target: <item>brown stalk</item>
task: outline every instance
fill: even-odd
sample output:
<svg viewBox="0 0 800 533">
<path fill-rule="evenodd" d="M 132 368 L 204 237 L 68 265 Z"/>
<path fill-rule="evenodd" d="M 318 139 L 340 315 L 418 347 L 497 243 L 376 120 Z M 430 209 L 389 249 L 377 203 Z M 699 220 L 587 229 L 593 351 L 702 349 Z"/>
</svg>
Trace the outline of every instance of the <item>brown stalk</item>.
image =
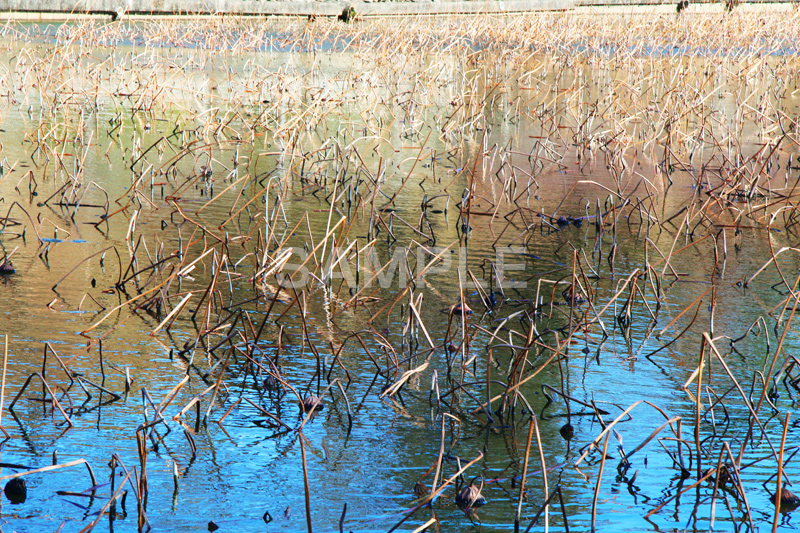
<svg viewBox="0 0 800 533">
<path fill-rule="evenodd" d="M 605 463 L 608 443 L 611 434 L 607 434 L 605 439 L 601 461 L 598 473 L 592 502 L 591 519 L 591 530 L 593 533 L 596 529 L 596 523 L 597 501 Z"/>
<path fill-rule="evenodd" d="M 783 490 L 782 482 L 783 480 L 783 457 L 785 448 L 785 444 L 791 412 L 787 412 L 784 420 L 782 436 L 778 460 L 778 471 L 776 481 L 775 504 L 775 509 L 772 527 L 772 533 L 776 533 L 779 525 L 779 521 L 781 514 L 781 509 Z"/>
<path fill-rule="evenodd" d="M 523 466 L 522 476 L 520 482 L 520 488 L 517 508 L 515 520 L 515 531 L 519 530 L 520 516 L 521 518 L 522 505 L 524 494 L 525 481 L 527 476 L 528 460 L 529 459 L 531 442 L 536 418 L 533 414 L 529 425 L 529 430 Z"/>
</svg>

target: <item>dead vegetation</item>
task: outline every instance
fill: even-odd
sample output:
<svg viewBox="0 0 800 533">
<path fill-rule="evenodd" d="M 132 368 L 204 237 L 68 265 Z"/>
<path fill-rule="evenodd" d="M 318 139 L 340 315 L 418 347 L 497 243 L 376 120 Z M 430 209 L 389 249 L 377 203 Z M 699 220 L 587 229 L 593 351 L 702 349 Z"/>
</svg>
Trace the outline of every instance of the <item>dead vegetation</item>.
<svg viewBox="0 0 800 533">
<path fill-rule="evenodd" d="M 517 502 L 515 514 L 503 518 L 519 527 L 570 526 L 564 489 L 567 472 L 592 482 L 590 527 L 594 529 L 606 460 L 616 461 L 617 478 L 636 499 L 637 462 L 645 446 L 676 474 L 666 495 L 646 504 L 652 521 L 669 505 L 714 526 L 716 504 L 723 501 L 733 523 L 753 523 L 751 466 L 769 464 L 782 496 L 797 449 L 786 438 L 800 371 L 788 347 L 799 293 L 798 262 L 798 14 L 730 14 L 628 18 L 559 15 L 339 22 L 218 18 L 3 27 L 2 111 L 31 125 L 21 133 L 24 159 L 0 161 L 0 188 L 5 199 L 1 243 L 13 249 L 18 272 L 21 254 L 49 265 L 50 248 L 87 230 L 105 245 L 51 273 L 54 301 L 83 312 L 82 341 L 98 366 L 77 372 L 46 342 L 41 371 L 26 376 L 7 407 L 12 411 L 31 398 L 50 406 L 58 429 L 72 427 L 75 416 L 141 394 L 143 422 L 131 430 L 140 464 L 126 467 L 113 448 L 107 454 L 126 477 L 100 497 L 112 522 L 129 489 L 135 496 L 139 529 L 147 529 L 148 459 L 179 427 L 187 452 L 173 455 L 175 488 L 199 453 L 195 440 L 204 425 L 226 433 L 226 417 L 259 417 L 262 430 L 300 447 L 308 531 L 318 497 L 305 449 L 318 445 L 303 432 L 320 414 L 348 434 L 366 417 L 425 412 L 441 438 L 427 444 L 436 457 L 414 491 L 419 499 L 392 529 L 412 518 L 425 528 L 438 520 L 416 517 L 444 494 L 464 504 L 468 519 L 480 521 L 473 507 L 503 496 Z M 607 352 L 633 365 L 684 366 L 687 375 L 671 374 L 687 402 L 674 412 L 649 397 L 628 401 L 578 383 Z M 106 334 L 127 328 L 147 331 L 170 352 L 176 385 L 135 383 L 137 368 L 116 367 L 125 391 L 107 388 L 102 348 Z M 465 430 L 501 433 L 519 448 L 499 470 L 486 463 L 486 447 L 458 442 Z M 580 448 L 559 465 L 547 464 L 543 423 Z M 756 286 L 772 293 L 739 320 L 728 318 Z M 497 251 L 529 264 L 511 280 Z M 123 179 L 93 172 L 104 158 L 125 169 Z M 738 361 L 740 346 L 760 350 L 756 370 Z M 103 283 L 75 281 L 89 267 L 103 269 Z M 345 505 L 339 526 L 357 529 L 361 517 L 347 517 Z M 63 286 L 82 287 L 79 302 L 58 292 Z M 309 358 L 297 367 L 287 353 Z M 42 382 L 40 398 L 28 385 Z M 167 391 L 159 401 L 147 390 Z"/>
</svg>

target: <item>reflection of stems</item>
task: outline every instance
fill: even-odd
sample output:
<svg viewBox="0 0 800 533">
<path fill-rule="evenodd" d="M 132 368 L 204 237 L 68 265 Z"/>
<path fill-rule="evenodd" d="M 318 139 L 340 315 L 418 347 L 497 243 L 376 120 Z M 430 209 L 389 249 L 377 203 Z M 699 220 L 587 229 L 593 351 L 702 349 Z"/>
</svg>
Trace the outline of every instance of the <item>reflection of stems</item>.
<svg viewBox="0 0 800 533">
<path fill-rule="evenodd" d="M 9 208 L 6 216 L 3 220 L 2 228 L 0 228 L 0 234 L 3 233 L 9 220 L 8 216 L 10 215 L 11 210 L 15 205 L 21 209 L 26 215 L 31 223 L 31 225 L 37 236 L 37 240 L 39 241 L 39 245 L 43 243 L 35 224 L 32 218 L 28 212 L 16 201 L 14 201 Z"/>
<path fill-rule="evenodd" d="M 38 377 L 42 382 L 48 393 L 49 393 L 54 405 L 60 412 L 70 427 L 73 427 L 74 425 L 69 417 L 66 413 L 42 374 L 37 372 L 29 375 L 23 386 L 8 408 L 12 412 L 14 406 L 28 386 L 34 377 Z"/>
</svg>

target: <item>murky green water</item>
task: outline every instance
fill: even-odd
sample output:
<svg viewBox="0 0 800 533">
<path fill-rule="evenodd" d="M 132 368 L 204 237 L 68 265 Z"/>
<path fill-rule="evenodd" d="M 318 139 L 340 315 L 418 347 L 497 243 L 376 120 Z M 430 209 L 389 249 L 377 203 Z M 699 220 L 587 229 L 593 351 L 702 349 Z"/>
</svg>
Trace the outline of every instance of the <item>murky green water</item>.
<svg viewBox="0 0 800 533">
<path fill-rule="evenodd" d="M 425 41 L 406 47 L 368 32 L 338 38 L 325 22 L 270 29 L 271 51 L 208 51 L 227 27 L 209 25 L 205 34 L 157 32 L 145 26 L 94 38 L 110 46 L 93 46 L 79 36 L 64 46 L 9 31 L 4 35 L 0 215 L 11 219 L 0 239 L 17 272 L 0 278 L 0 331 L 10 338 L 4 406 L 8 406 L 30 374 L 42 371 L 75 426 L 69 428 L 35 379 L 13 410 L 2 411 L 3 463 L 36 467 L 86 458 L 102 484 L 93 498 L 59 493 L 88 491 L 92 484 L 83 466 L 27 475 L 28 499 L 21 505 L 2 500 L 2 516 L 9 531 L 80 530 L 108 503 L 111 454 L 141 475 L 135 429 L 154 420 L 143 390 L 158 404 L 188 375 L 147 442 L 147 521 L 156 530 L 195 531 L 212 521 L 228 532 L 306 529 L 303 446 L 305 453 L 313 530 L 338 530 L 345 503 L 344 531 L 389 531 L 417 502 L 412 488 L 419 479 L 430 487 L 442 445 L 444 479 L 480 455 L 465 479 L 483 481 L 487 505 L 470 514 L 457 507 L 453 487 L 399 527 L 410 532 L 435 516 L 441 531 L 513 529 L 532 411 L 537 417 L 544 466 L 534 434 L 520 522 L 525 529 L 545 502 L 544 468 L 550 493 L 560 487 L 547 519 L 552 530 L 590 530 L 597 481 L 596 528 L 607 531 L 711 530 L 730 531 L 748 528 L 747 504 L 756 530 L 770 531 L 774 510 L 763 483 L 776 473 L 784 413 L 793 411 L 797 389 L 778 382 L 777 413 L 764 403 L 753 439 L 748 438 L 748 406 L 706 345 L 700 426 L 695 436 L 697 382 L 682 389 L 699 365 L 703 332 L 708 332 L 744 392 L 757 404 L 786 319 L 774 327 L 800 264 L 793 248 L 744 286 L 773 253 L 796 244 L 792 204 L 797 175 L 797 57 L 696 57 L 561 55 L 538 49 L 505 57 L 501 48 L 454 35 L 442 52 L 427 53 Z M 316 249 L 320 264 L 292 304 L 271 301 L 277 278 L 251 279 L 279 242 L 301 255 Z M 743 459 L 742 481 L 747 503 L 730 486 L 713 500 L 714 485 L 706 482 L 673 499 L 698 480 L 697 440 L 703 450 L 701 473 L 715 465 L 724 442 Z M 248 363 L 248 356 L 278 373 L 301 394 L 326 392 L 324 409 L 304 422 L 295 395 L 264 389 L 265 370 Z M 487 416 L 480 403 L 507 390 L 514 358 L 529 334 L 534 340 L 517 377 L 528 378 L 505 411 Z M 603 428 L 588 406 L 595 401 L 606 424 L 643 399 L 614 429 L 604 466 L 597 450 L 576 468 L 572 465 Z M 96 530 L 131 531 L 139 528 L 136 497 L 130 490 L 124 507 L 102 517 Z M 323 237 L 343 218 L 335 233 L 344 266 L 320 283 L 331 257 L 321 256 Z M 422 245 L 451 259 L 410 285 L 400 275 L 427 262 Z M 681 418 L 682 455 L 668 427 L 621 466 L 620 461 L 670 418 Z M 573 278 L 573 267 L 591 301 L 571 308 L 561 294 Z M 118 399 L 70 381 L 52 351 L 74 372 L 122 396 Z M 778 356 L 774 376 L 800 343 L 792 321 Z M 758 188 L 748 203 L 726 188 L 745 173 Z M 449 313 L 462 294 L 474 313 L 465 317 L 469 339 L 464 348 L 460 316 Z M 395 394 L 383 394 L 405 372 L 428 364 Z M 547 403 L 544 385 L 562 390 L 577 401 Z M 193 296 L 170 326 L 152 333 L 183 298 Z M 797 426 L 790 418 L 785 458 L 798 448 Z M 393 257 L 400 261 L 379 283 L 363 287 Z M 485 305 L 471 278 L 484 281 L 494 303 Z M 425 329 L 409 326 L 411 294 Z M 508 246 L 503 281 L 492 273 Z M 571 335 L 555 360 L 549 347 Z M 558 431 L 569 421 L 575 429 L 570 441 Z M 789 513 L 779 519 L 784 530 L 796 528 Z M 800 471 L 790 460 L 785 471 L 792 482 Z M 689 468 L 684 478 L 669 454 Z M 199 257 L 193 270 L 171 276 Z M 200 394 L 199 408 L 182 409 Z M 544 516 L 531 530 L 545 530 Z"/>
</svg>

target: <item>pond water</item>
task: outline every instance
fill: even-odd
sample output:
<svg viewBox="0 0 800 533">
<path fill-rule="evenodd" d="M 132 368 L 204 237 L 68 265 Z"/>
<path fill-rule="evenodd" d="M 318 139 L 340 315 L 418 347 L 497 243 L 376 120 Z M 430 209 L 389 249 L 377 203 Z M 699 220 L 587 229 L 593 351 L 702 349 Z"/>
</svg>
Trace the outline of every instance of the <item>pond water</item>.
<svg viewBox="0 0 800 533">
<path fill-rule="evenodd" d="M 332 22 L 217 19 L 5 27 L 0 42 L 0 190 L 1 244 L 16 272 L 0 276 L 0 332 L 9 338 L 3 402 L 2 476 L 85 458 L 97 476 L 95 488 L 83 464 L 29 474 L 25 503 L 1 502 L 3 529 L 79 531 L 98 518 L 97 531 L 197 531 L 212 521 L 224 531 L 386 531 L 430 526 L 443 531 L 509 531 L 516 526 L 522 475 L 526 474 L 518 522 L 524 531 L 554 495 L 531 530 L 770 531 L 776 514 L 772 502 L 781 448 L 788 482 L 797 479 L 798 421 L 792 416 L 800 373 L 792 357 L 800 344 L 791 304 L 799 270 L 796 223 L 798 158 L 797 14 L 778 21 L 735 14 L 626 19 L 549 15 L 491 19 Z M 415 483 L 440 486 L 473 460 L 457 483 L 481 485 L 487 505 L 465 511 L 451 482 L 428 507 L 414 492 Z M 709 474 L 725 451 L 731 479 L 716 489 Z M 312 414 L 301 412 L 297 398 L 320 394 L 325 408 Z M 783 531 L 800 528 L 791 512 L 776 517 Z M 121 485 L 128 497 L 106 506 Z M 601 445 L 579 462 L 592 441 Z"/>
</svg>

